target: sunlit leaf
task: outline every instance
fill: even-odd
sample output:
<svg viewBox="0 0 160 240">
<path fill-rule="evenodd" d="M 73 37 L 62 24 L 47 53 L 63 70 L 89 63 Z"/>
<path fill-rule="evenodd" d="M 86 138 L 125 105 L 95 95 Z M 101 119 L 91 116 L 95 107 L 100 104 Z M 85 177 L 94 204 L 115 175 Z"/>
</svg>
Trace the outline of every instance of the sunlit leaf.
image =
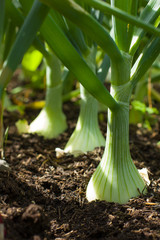
<svg viewBox="0 0 160 240">
<path fill-rule="evenodd" d="M 160 112 L 156 109 L 158 108 L 155 108 L 147 107 L 146 110 L 149 114 L 158 114 Z"/>
<path fill-rule="evenodd" d="M 139 101 L 135 100 L 133 101 L 131 102 L 133 103 L 131 103 L 134 109 L 139 111 L 143 113 L 147 112 L 146 111 L 146 107 L 145 104 Z"/>
<path fill-rule="evenodd" d="M 43 56 L 39 51 L 33 48 L 30 48 L 25 54 L 22 61 L 22 66 L 27 70 L 31 71 L 35 71 L 37 69 L 40 64 L 42 60 Z"/>
</svg>

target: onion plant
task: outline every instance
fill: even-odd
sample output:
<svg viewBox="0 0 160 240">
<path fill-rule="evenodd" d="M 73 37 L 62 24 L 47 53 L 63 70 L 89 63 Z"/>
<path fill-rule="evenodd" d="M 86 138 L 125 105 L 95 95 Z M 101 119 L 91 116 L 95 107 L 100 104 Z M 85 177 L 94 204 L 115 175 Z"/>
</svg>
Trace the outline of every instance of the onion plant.
<svg viewBox="0 0 160 240">
<path fill-rule="evenodd" d="M 96 99 L 80 84 L 80 96 L 81 98 L 80 111 L 76 127 L 65 147 L 64 151 L 72 154 L 76 156 L 87 152 L 90 151 L 94 150 L 94 148 L 104 146 L 105 144 L 105 140 L 99 128 L 98 119 L 98 103 Z M 93 72 L 96 72 L 96 65 L 95 61 L 96 47 L 93 47 L 93 49 L 91 49 L 90 53 L 87 57 L 86 61 L 91 68 Z"/>
<path fill-rule="evenodd" d="M 67 127 L 66 119 L 65 116 L 62 111 L 62 84 L 61 77 L 62 73 L 61 72 L 61 64 L 58 58 L 50 51 L 48 55 L 47 57 L 46 55 L 46 94 L 45 105 L 35 120 L 30 124 L 29 128 L 29 132 L 32 133 L 36 133 L 43 136 L 48 139 L 54 138 L 56 137 L 63 132 Z"/>
<path fill-rule="evenodd" d="M 158 27 L 159 23 L 158 17 L 160 12 L 160 0 L 149 0 L 146 5 L 138 16 L 138 0 L 121 0 L 117 1 L 111 0 L 109 4 L 99 0 L 41 0 L 42 4 L 37 0 L 35 0 L 31 9 L 25 20 L 7 59 L 4 67 L 0 76 L 0 85 L 1 95 L 13 72 L 16 68 L 26 50 L 35 38 L 37 31 L 39 31 L 47 43 L 57 56 L 63 63 L 75 76 L 87 91 L 108 107 L 107 139 L 104 154 L 100 163 L 88 184 L 87 191 L 87 199 L 90 201 L 98 199 L 113 202 L 125 203 L 131 198 L 146 192 L 145 184 L 134 164 L 131 158 L 129 147 L 129 103 L 132 91 L 138 82 L 150 67 L 159 54 L 160 50 L 160 31 Z M 88 65 L 83 56 L 81 56 L 70 40 L 67 33 L 67 29 L 63 23 L 63 16 L 71 21 L 85 33 L 87 37 L 98 44 L 110 58 L 111 66 L 111 88 L 109 92 L 99 80 L 97 76 Z M 102 24 L 92 17 L 93 16 L 82 7 L 86 6 L 95 8 L 106 14 L 112 14 L 112 22 L 113 34 L 112 37 Z M 138 51 L 141 41 L 147 32 L 148 40 L 141 51 Z M 50 7 L 54 9 L 55 13 L 59 14 L 61 18 L 54 18 L 48 14 Z"/>
<path fill-rule="evenodd" d="M 105 139 L 102 134 L 99 127 L 98 120 L 98 103 L 96 99 L 90 94 L 88 92 L 81 84 L 80 87 L 80 95 L 81 97 L 80 112 L 76 126 L 76 127 L 65 147 L 64 150 L 67 154 L 68 152 L 76 156 L 86 153 L 93 150 L 97 147 L 100 147 L 105 145 Z"/>
<path fill-rule="evenodd" d="M 43 21 L 49 10 L 48 7 L 45 6 L 41 4 L 37 1 L 35 1 L 27 23 L 24 24 L 24 28 L 22 32 L 18 38 L 14 41 L 13 48 L 10 41 L 7 41 L 7 39 L 12 39 L 12 33 L 13 33 L 11 28 L 8 29 L 11 31 L 4 32 L 4 25 L 1 26 L 1 34 L 3 34 L 3 37 L 0 37 L 1 41 L 0 44 L 2 50 L 2 40 L 6 39 L 5 40 L 3 46 L 4 44 L 4 53 L 2 59 L 3 59 L 1 72 L 0 73 L 0 142 L 1 154 L 3 151 L 3 107 L 4 103 L 3 102 L 5 90 L 5 88 L 10 80 L 13 73 L 15 71 L 23 56 L 23 55 L 30 45 L 34 39 L 37 32 Z M 21 16 L 19 19 L 19 15 L 15 14 L 15 11 L 16 11 L 13 7 L 11 2 L 7 1 L 1 1 L 1 5 L 0 10 L 5 14 L 1 14 L 5 17 L 8 13 L 8 10 L 12 12 L 14 15 L 16 23 L 18 22 L 18 25 L 20 25 Z M 33 22 L 31 21 L 33 14 L 37 14 L 39 12 L 41 16 L 37 16 L 37 21 Z M 25 27 L 29 24 L 32 24 L 32 28 L 29 28 Z M 10 16 L 12 22 L 13 16 Z M 3 22 L 5 21 L 1 21 L 1 25 Z M 16 24 L 15 25 L 14 23 L 14 28 L 16 25 Z"/>
<path fill-rule="evenodd" d="M 105 13 L 109 12 L 113 14 L 112 20 L 113 32 L 113 37 L 98 23 L 75 1 L 69 0 L 62 1 L 56 0 L 42 0 L 42 1 L 60 12 L 80 27 L 86 34 L 97 42 L 109 56 L 111 60 L 111 85 L 110 96 L 113 96 L 111 101 L 106 94 L 106 99 L 108 98 L 108 102 L 103 101 L 109 108 L 108 112 L 107 137 L 105 151 L 102 159 L 91 179 L 87 188 L 87 199 L 90 201 L 97 199 L 123 203 L 127 202 L 130 198 L 135 197 L 142 193 L 146 193 L 145 184 L 134 164 L 131 158 L 129 147 L 129 103 L 132 91 L 135 86 L 140 79 L 146 72 L 158 55 L 160 51 L 160 33 L 159 29 L 154 28 L 154 24 L 160 12 L 160 1 L 150 0 L 141 13 L 137 18 L 138 8 L 138 1 L 129 1 L 121 0 L 117 1 L 111 0 L 111 5 L 104 3 L 106 2 L 95 0 L 84 0 L 78 1 L 78 3 L 85 4 L 99 9 Z M 142 38 L 147 31 L 154 33 L 157 37 L 150 35 L 149 40 L 138 58 L 135 54 Z M 135 27 L 143 27 L 140 30 Z M 113 106 L 109 106 L 112 101 Z"/>
<path fill-rule="evenodd" d="M 68 141 L 65 147 L 64 151 L 72 154 L 76 156 L 93 150 L 96 147 L 105 146 L 105 140 L 99 128 L 98 119 L 98 102 L 80 83 L 80 100 L 81 98 L 80 107 L 80 111 L 76 127 Z M 97 69 L 96 58 L 97 50 L 97 46 L 89 39 L 83 34 L 84 33 L 72 23 L 66 20 L 68 26 L 69 38 L 78 50 L 83 56 L 86 62 L 93 72 L 96 74 Z M 100 70 L 104 73 L 103 69 Z"/>
<path fill-rule="evenodd" d="M 36 119 L 30 124 L 29 129 L 27 128 L 30 133 L 37 133 L 47 138 L 52 138 L 56 137 L 65 130 L 67 126 L 65 117 L 62 111 L 62 93 L 61 70 L 61 66 L 60 62 L 56 56 L 50 50 L 49 52 L 44 48 L 43 43 L 42 44 L 36 36 L 32 44 L 43 54 L 46 61 L 46 98 L 45 105 L 40 113 Z M 18 16 L 19 18 L 14 19 L 14 22 L 19 25 L 22 25 L 24 16 L 19 12 L 17 8 L 7 2 L 7 6 L 9 12 L 12 17 Z M 32 5 L 33 1 L 20 1 L 21 3 L 22 12 L 26 15 L 29 11 Z M 31 38 L 33 39 L 33 34 L 31 34 Z M 39 3 L 37 0 L 37 8 Z M 21 52 L 20 55 L 23 56 Z M 27 42 L 28 47 L 29 46 Z"/>
<path fill-rule="evenodd" d="M 57 16 L 56 20 L 52 18 L 49 14 L 45 20 L 45 18 L 49 10 L 50 9 L 36 0 L 33 5 L 31 10 L 26 18 L 24 23 L 22 27 L 19 32 L 15 42 L 6 60 L 0 79 L 1 94 L 3 95 L 4 90 L 14 71 L 20 62 L 24 54 L 32 42 L 42 51 L 42 52 L 46 57 L 46 52 L 43 47 L 37 39 L 36 34 L 43 21 L 44 23 L 40 30 L 40 33 L 54 52 L 56 52 L 59 57 L 63 56 L 63 61 L 72 71 L 79 78 L 79 74 L 80 70 L 76 68 L 78 63 L 83 67 L 86 68 L 88 72 L 88 77 L 91 73 L 93 79 L 93 83 L 97 83 L 97 78 L 92 73 L 88 67 L 88 66 L 79 55 L 64 33 L 64 29 L 60 29 L 59 24 L 62 25 Z M 9 10 L 12 15 L 13 19 L 16 9 L 9 5 Z M 76 60 L 74 63 L 69 57 L 70 52 Z M 84 74 L 80 74 L 82 83 L 85 83 Z M 100 88 L 105 92 L 101 83 L 98 80 L 98 87 Z M 19 20 L 23 19 L 22 15 L 19 19 L 15 18 L 14 20 L 20 25 Z M 91 92 L 95 93 L 95 88 L 92 87 Z M 68 51 L 64 51 L 65 47 L 70 49 Z M 56 33 L 57 37 L 55 39 L 54 35 Z M 59 47 L 56 47 L 58 43 Z M 32 28 L 30 27 L 32 23 Z M 72 68 L 69 66 L 72 65 Z M 49 84 L 50 86 L 50 81 Z M 101 95 L 100 98 L 101 100 Z"/>
</svg>

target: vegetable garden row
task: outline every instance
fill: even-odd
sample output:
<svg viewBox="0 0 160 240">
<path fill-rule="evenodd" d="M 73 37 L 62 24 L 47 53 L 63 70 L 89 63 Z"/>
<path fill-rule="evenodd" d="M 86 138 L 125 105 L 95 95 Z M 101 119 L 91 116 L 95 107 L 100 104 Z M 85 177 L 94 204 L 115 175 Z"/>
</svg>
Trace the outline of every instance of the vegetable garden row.
<svg viewBox="0 0 160 240">
<path fill-rule="evenodd" d="M 14 73 L 20 68 L 24 76 L 29 76 L 31 83 L 36 82 L 36 87 L 41 88 L 40 83 L 45 93 L 45 100 L 42 104 L 42 109 L 36 118 L 29 124 L 24 120 L 17 121 L 16 126 L 20 134 L 37 134 L 47 140 L 57 139 L 68 130 L 67 118 L 63 110 L 65 101 L 77 101 L 79 113 L 74 130 L 62 150 L 58 145 L 54 150 L 58 158 L 73 155 L 73 159 L 85 155 L 99 147 L 104 147 L 104 152 L 101 160 L 86 186 L 86 198 L 89 202 L 99 200 L 126 205 L 130 199 L 147 194 L 149 182 L 147 170 L 138 170 L 133 162 L 130 151 L 130 141 L 129 136 L 130 124 L 140 124 L 151 131 L 159 114 L 157 107 L 160 97 L 158 90 L 160 77 L 160 61 L 159 57 L 160 49 L 160 0 L 121 0 L 117 1 L 113 0 L 108 1 L 94 0 L 34 0 L 25 1 L 18 0 L 14 1 L 2 0 L 0 5 L 0 121 L 1 171 L 13 172 L 5 158 L 5 150 L 7 146 L 8 128 L 4 128 L 3 118 L 7 96 L 6 90 Z M 102 110 L 107 117 L 106 140 L 100 128 L 99 121 Z M 158 139 L 155 147 L 160 148 Z"/>
</svg>

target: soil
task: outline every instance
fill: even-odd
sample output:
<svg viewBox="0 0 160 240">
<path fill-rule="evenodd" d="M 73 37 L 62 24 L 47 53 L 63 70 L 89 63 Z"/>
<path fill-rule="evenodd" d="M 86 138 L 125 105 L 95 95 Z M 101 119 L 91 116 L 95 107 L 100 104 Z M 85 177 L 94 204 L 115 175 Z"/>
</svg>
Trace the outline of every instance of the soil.
<svg viewBox="0 0 160 240">
<path fill-rule="evenodd" d="M 37 110 L 26 109 L 24 117 L 17 112 L 9 112 L 5 109 L 4 116 L 4 121 L 5 127 L 9 126 L 9 133 L 7 142 L 5 148 L 5 157 L 11 168 L 11 172 L 0 172 L 0 211 L 6 230 L 6 240 L 48 240 L 52 239 L 61 240 L 67 239 L 72 240 L 102 240 L 109 239 L 113 240 L 122 239 L 160 239 L 160 149 L 157 143 L 160 139 L 160 119 L 158 119 L 151 132 L 139 127 L 130 125 L 130 148 L 132 157 L 137 168 L 140 169 L 144 167 L 148 169 L 151 182 L 146 195 L 141 194 L 138 198 L 131 199 L 128 203 L 123 205 L 101 201 L 88 202 L 85 197 L 86 186 L 92 174 L 95 170 L 102 156 L 104 149 L 99 147 L 92 152 L 77 157 L 69 156 L 64 156 L 61 158 L 56 158 L 55 148 L 59 148 L 63 149 L 69 137 L 75 126 L 79 110 L 78 105 L 73 101 L 64 103 L 64 111 L 67 117 L 68 125 L 68 129 L 61 135 L 57 138 L 52 140 L 46 140 L 41 136 L 25 134 L 19 135 L 16 130 L 15 123 L 19 118 L 27 118 L 30 122 L 38 114 Z M 104 120 L 99 123 L 105 136 L 106 130 L 106 124 L 105 115 L 103 112 Z M 39 99 L 44 97 L 40 91 Z M 14 82 L 12 82 L 12 87 L 14 86 Z"/>
</svg>

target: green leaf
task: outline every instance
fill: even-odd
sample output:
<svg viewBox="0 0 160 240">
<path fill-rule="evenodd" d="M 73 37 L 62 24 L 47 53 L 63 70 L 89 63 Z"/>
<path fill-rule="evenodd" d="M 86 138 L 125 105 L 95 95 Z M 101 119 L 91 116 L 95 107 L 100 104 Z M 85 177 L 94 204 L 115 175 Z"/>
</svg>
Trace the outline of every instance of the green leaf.
<svg viewBox="0 0 160 240">
<path fill-rule="evenodd" d="M 155 23 L 154 22 L 160 14 L 160 0 L 150 0 L 146 6 L 141 13 L 139 19 L 144 22 L 145 25 L 146 23 L 146 26 L 151 26 L 150 22 L 151 23 Z M 130 50 L 130 54 L 133 55 L 136 51 L 142 38 L 144 37 L 145 33 L 145 28 L 143 29 L 139 28 L 135 28 L 134 31 L 134 35 L 132 39 Z M 158 26 L 158 19 L 155 24 L 155 26 Z M 158 27 L 157 30 L 159 31 Z"/>
<path fill-rule="evenodd" d="M 158 56 L 160 52 L 160 37 L 157 38 L 153 39 L 153 41 L 152 42 L 152 38 L 149 43 L 145 48 L 143 51 L 143 52 L 139 57 L 132 68 L 131 79 L 133 86 L 133 88 L 136 84 L 144 75 L 151 66 Z"/>
<path fill-rule="evenodd" d="M 128 22 L 125 22 L 116 17 L 113 16 L 112 21 L 113 25 L 114 37 L 115 41 L 118 46 L 120 50 L 127 52 L 128 52 L 130 43 L 130 39 L 128 35 L 129 33 L 130 25 L 129 27 Z M 131 9 L 132 0 L 121 0 L 117 1 L 111 0 L 111 5 L 112 7 L 116 7 L 121 10 L 122 10 L 127 13 L 130 13 Z"/>
<path fill-rule="evenodd" d="M 72 0 L 41 0 L 43 3 L 48 5 L 54 9 L 58 11 L 75 24 L 90 38 L 99 44 L 102 48 L 109 56 L 111 59 L 117 62 L 122 62 L 123 60 L 122 54 L 120 52 L 117 46 L 113 40 L 110 35 L 103 26 L 99 23 L 86 11 L 82 7 Z"/>
<path fill-rule="evenodd" d="M 159 114 L 159 112 L 157 108 L 155 108 L 148 107 L 146 108 L 146 112 L 148 112 L 150 114 Z"/>
<path fill-rule="evenodd" d="M 30 46 L 35 38 L 37 33 L 45 18 L 49 11 L 49 8 L 43 4 L 42 4 L 37 0 L 34 1 L 34 2 L 31 10 L 26 18 L 24 23 L 20 30 L 9 54 L 6 61 L 6 65 L 4 67 L 0 76 L 0 88 L 1 92 L 0 93 L 0 98 L 3 94 L 3 90 L 6 86 L 10 80 L 13 73 L 16 69 L 18 65 L 21 61 L 23 57 L 23 56 Z"/>
<path fill-rule="evenodd" d="M 131 102 L 131 104 L 135 110 L 137 110 L 143 113 L 147 112 L 146 111 L 146 105 L 143 103 L 139 101 L 135 100 Z"/>
<path fill-rule="evenodd" d="M 143 127 L 149 130 L 150 132 L 152 129 L 150 122 L 146 119 L 144 122 Z"/>
<path fill-rule="evenodd" d="M 2 57 L 3 59 L 2 53 L 3 45 L 2 45 L 4 33 L 4 29 L 5 15 L 5 0 L 1 0 L 0 3 L 0 68 L 1 68 L 3 64 L 2 61 Z"/>
<path fill-rule="evenodd" d="M 84 60 L 78 53 L 73 46 L 66 36 L 65 34 L 50 16 L 48 16 L 45 21 L 40 30 L 41 34 L 42 34 L 43 38 L 45 38 L 47 43 L 57 56 L 64 64 L 76 77 L 87 90 L 96 98 L 111 109 L 114 110 L 118 107 L 119 107 L 118 103 L 114 100 L 110 94 L 104 86 L 88 66 Z"/>
<path fill-rule="evenodd" d="M 47 14 L 48 14 L 49 8 L 42 4 L 37 0 L 35 0 L 31 10 L 25 20 L 23 25 L 20 30 L 8 57 L 7 60 L 7 64 L 6 64 L 13 72 L 17 67 L 19 63 L 20 63 L 23 56 L 30 46 L 35 38 L 36 34 L 44 20 Z"/>
<path fill-rule="evenodd" d="M 4 26 L 5 16 L 5 0 L 1 0 L 0 3 L 0 45 L 1 45 L 3 37 Z"/>
<path fill-rule="evenodd" d="M 38 67 L 40 64 L 42 60 L 43 56 L 40 52 L 32 47 L 25 53 L 25 54 L 22 61 L 22 66 L 27 70 L 31 71 L 35 71 Z"/>
<path fill-rule="evenodd" d="M 160 30 L 155 28 L 155 27 L 147 22 L 147 23 L 144 21 L 129 14 L 117 8 L 109 6 L 111 5 L 103 1 L 95 0 L 80 0 L 81 2 L 85 2 L 89 5 L 95 8 L 100 10 L 101 11 L 105 14 L 111 14 L 124 21 L 138 27 L 143 29 L 146 31 L 156 35 L 156 36 L 160 36 Z M 44 2 L 46 1 L 50 1 L 48 0 L 40 0 Z M 160 0 L 151 0 L 155 2 L 158 1 Z M 156 14 L 157 15 L 159 12 L 156 13 Z"/>
</svg>

